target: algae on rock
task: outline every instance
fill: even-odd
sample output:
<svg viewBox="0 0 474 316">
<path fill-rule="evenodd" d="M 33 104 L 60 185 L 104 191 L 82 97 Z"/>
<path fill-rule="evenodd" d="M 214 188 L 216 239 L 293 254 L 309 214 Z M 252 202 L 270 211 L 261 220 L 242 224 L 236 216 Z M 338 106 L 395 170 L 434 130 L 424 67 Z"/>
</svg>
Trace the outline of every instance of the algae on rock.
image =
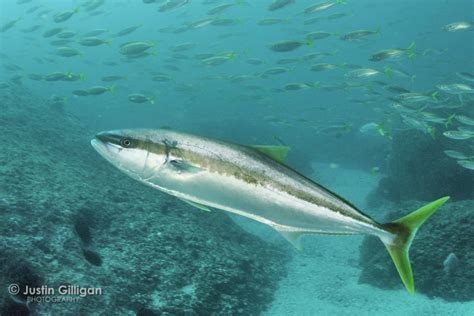
<svg viewBox="0 0 474 316">
<path fill-rule="evenodd" d="M 52 287 L 71 285 L 102 288 L 102 295 L 81 298 L 77 303 L 57 304 L 32 304 L 29 308 L 48 314 L 147 314 L 239 314 L 252 315 L 264 310 L 271 300 L 278 281 L 284 276 L 289 257 L 286 252 L 245 232 L 220 211 L 208 213 L 200 212 L 176 199 L 140 184 L 119 172 L 96 154 L 89 143 L 94 133 L 68 114 L 68 110 L 58 111 L 46 101 L 30 96 L 24 89 L 14 87 L 0 91 L 0 134 L 6 137 L 0 152 L 0 259 L 0 284 L 31 279 Z M 0 315 L 12 311 L 25 312 L 25 306 L 13 301 L 3 286 L 0 292 Z M 24 266 L 24 270 L 12 271 L 15 266 Z M 28 271 L 18 277 L 18 271 Z"/>
</svg>

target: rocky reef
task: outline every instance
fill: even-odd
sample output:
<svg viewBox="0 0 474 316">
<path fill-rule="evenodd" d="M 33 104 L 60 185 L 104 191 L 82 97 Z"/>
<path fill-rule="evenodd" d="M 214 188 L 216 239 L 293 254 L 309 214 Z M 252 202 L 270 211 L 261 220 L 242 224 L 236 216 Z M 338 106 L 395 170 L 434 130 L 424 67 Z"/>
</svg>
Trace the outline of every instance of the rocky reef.
<svg viewBox="0 0 474 316">
<path fill-rule="evenodd" d="M 474 224 L 474 201 L 449 201 L 440 209 L 421 227 L 416 236 L 411 247 L 410 256 L 414 273 L 415 284 L 417 292 L 432 297 L 438 297 L 450 301 L 474 301 L 474 232 L 472 228 Z M 362 271 L 358 282 L 367 283 L 385 289 L 398 289 L 403 287 L 393 263 L 383 245 L 376 237 L 367 237 L 361 247 L 360 263 Z M 399 218 L 411 211 L 415 210 L 425 204 L 421 202 L 404 202 L 393 212 L 387 217 L 387 221 Z"/>
<path fill-rule="evenodd" d="M 451 140 L 438 133 L 434 139 L 428 135 L 416 130 L 399 131 L 394 135 L 385 178 L 380 181 L 379 186 L 372 196 L 370 203 L 375 203 L 377 199 L 383 198 L 395 202 L 406 200 L 433 200 L 449 194 L 454 200 L 474 199 L 474 172 L 459 166 L 455 160 L 445 155 L 443 151 L 450 149 L 465 151 L 467 143 Z"/>
<path fill-rule="evenodd" d="M 451 196 L 451 200 L 421 227 L 412 245 L 410 252 L 417 292 L 422 293 L 430 297 L 439 297 L 449 301 L 465 301 L 474 300 L 474 233 L 472 229 L 474 214 L 474 175 L 472 171 L 460 167 L 455 160 L 445 155 L 443 150 L 466 150 L 467 142 L 453 141 L 437 133 L 433 138 L 419 131 L 409 130 L 395 133 L 385 177 L 380 180 L 378 187 L 368 196 L 368 204 L 386 214 L 387 209 L 395 208 L 397 210 L 387 215 L 387 221 L 399 218 L 419 208 L 424 203 L 409 200 L 433 201 L 443 196 Z M 381 242 L 376 237 L 368 237 L 361 246 L 360 264 L 363 269 L 359 281 L 386 289 L 394 289 L 403 287 L 391 259 Z"/>
<path fill-rule="evenodd" d="M 62 106 L 30 96 L 20 86 L 0 91 L 0 133 L 3 137 L 0 161 L 0 315 L 27 314 L 88 315 L 93 313 L 107 315 L 215 315 L 220 314 L 253 315 L 263 311 L 271 300 L 279 279 L 285 275 L 289 257 L 288 253 L 249 234 L 236 225 L 222 211 L 203 212 L 157 191 L 142 185 L 117 171 L 94 152 L 89 143 L 93 133 L 68 113 Z M 17 283 L 21 289 L 46 285 L 53 288 L 63 285 L 102 288 L 102 294 L 82 297 L 76 302 L 48 303 L 27 303 L 22 295 L 11 296 L 7 290 L 7 284 Z"/>
</svg>

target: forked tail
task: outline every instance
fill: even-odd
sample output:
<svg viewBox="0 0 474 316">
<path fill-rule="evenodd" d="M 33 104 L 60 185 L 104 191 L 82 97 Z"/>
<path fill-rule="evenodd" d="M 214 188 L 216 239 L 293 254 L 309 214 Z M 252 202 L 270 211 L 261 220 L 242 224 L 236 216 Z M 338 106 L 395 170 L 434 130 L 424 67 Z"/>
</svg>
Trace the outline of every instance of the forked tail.
<svg viewBox="0 0 474 316">
<path fill-rule="evenodd" d="M 411 265 L 409 258 L 409 249 L 419 227 L 440 207 L 450 198 L 448 197 L 443 197 L 422 207 L 419 209 L 397 220 L 383 225 L 385 229 L 396 235 L 395 239 L 389 242 L 382 240 L 392 259 L 403 283 L 410 294 L 414 294 L 415 290 L 414 282 Z"/>
</svg>

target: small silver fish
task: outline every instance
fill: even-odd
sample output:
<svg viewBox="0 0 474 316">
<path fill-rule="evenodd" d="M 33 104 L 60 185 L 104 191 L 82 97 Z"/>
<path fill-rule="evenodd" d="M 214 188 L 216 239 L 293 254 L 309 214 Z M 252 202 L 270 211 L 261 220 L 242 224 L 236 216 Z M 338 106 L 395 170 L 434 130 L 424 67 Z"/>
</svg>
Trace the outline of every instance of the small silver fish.
<svg viewBox="0 0 474 316">
<path fill-rule="evenodd" d="M 474 160 L 460 160 L 456 162 L 462 167 L 470 170 L 474 170 Z"/>
<path fill-rule="evenodd" d="M 466 140 L 474 137 L 474 132 L 467 131 L 461 130 L 451 130 L 443 132 L 443 135 L 448 138 L 456 140 Z"/>
<path fill-rule="evenodd" d="M 466 160 L 470 158 L 466 155 L 464 153 L 452 150 L 445 150 L 444 152 L 446 156 L 450 157 L 451 158 L 462 160 Z"/>
<path fill-rule="evenodd" d="M 470 22 L 464 21 L 460 21 L 462 22 L 456 22 L 445 25 L 443 28 L 444 31 L 451 32 L 465 31 L 470 30 L 474 28 L 474 24 Z"/>
<path fill-rule="evenodd" d="M 474 82 L 474 74 L 466 72 L 456 72 L 456 75 L 460 78 L 465 80 L 468 81 Z"/>
<path fill-rule="evenodd" d="M 474 119 L 471 118 L 464 115 L 455 115 L 455 119 L 461 123 L 472 126 L 474 126 Z"/>
<path fill-rule="evenodd" d="M 361 69 L 356 69 L 349 72 L 345 75 L 346 77 L 354 79 L 359 78 L 367 78 L 375 76 L 381 74 L 381 72 L 377 70 L 369 68 L 359 68 Z"/>
<path fill-rule="evenodd" d="M 469 94 L 474 93 L 474 87 L 471 86 L 466 84 L 460 83 L 455 83 L 453 84 L 444 84 L 436 85 L 436 89 L 437 88 L 442 91 L 449 94 Z"/>
</svg>

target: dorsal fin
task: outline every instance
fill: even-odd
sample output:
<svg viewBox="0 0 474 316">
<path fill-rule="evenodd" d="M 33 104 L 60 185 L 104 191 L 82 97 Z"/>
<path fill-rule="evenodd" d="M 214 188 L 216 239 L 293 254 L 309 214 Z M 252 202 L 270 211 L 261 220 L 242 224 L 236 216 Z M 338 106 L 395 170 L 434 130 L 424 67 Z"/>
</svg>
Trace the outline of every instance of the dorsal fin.
<svg viewBox="0 0 474 316">
<path fill-rule="evenodd" d="M 266 155 L 276 161 L 282 163 L 284 163 L 285 158 L 291 147 L 287 146 L 267 145 L 252 145 L 251 147 L 260 152 Z"/>
</svg>

